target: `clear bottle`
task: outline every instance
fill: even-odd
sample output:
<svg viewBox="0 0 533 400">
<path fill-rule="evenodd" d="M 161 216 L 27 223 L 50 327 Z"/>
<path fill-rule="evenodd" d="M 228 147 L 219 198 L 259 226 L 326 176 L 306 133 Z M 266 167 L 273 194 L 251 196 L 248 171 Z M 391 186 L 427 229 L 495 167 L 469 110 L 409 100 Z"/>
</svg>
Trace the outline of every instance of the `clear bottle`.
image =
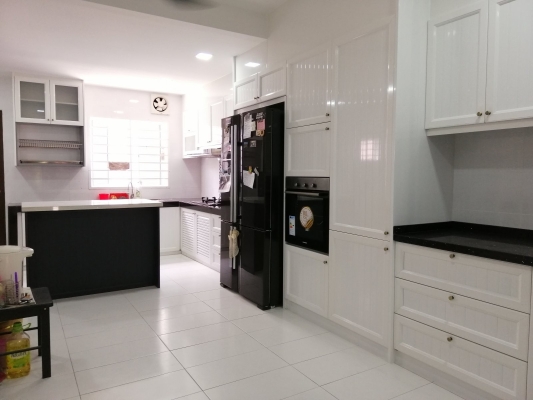
<svg viewBox="0 0 533 400">
<path fill-rule="evenodd" d="M 28 351 L 21 351 L 6 356 L 6 374 L 8 379 L 13 379 L 27 376 L 30 372 L 31 367 L 30 352 Z M 25 349 L 30 347 L 30 338 L 24 331 L 21 322 L 15 322 L 12 329 L 12 332 L 6 343 L 6 352 Z"/>
</svg>

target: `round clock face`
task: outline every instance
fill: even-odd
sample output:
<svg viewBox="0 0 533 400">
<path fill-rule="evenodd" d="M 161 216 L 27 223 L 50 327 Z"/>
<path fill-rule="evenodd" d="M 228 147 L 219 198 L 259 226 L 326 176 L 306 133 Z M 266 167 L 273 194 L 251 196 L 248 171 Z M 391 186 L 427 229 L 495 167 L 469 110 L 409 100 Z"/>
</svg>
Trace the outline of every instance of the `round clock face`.
<svg viewBox="0 0 533 400">
<path fill-rule="evenodd" d="M 160 112 L 164 112 L 168 107 L 168 103 L 166 99 L 162 97 L 156 97 L 153 102 L 153 106 L 156 111 Z"/>
<path fill-rule="evenodd" d="M 301 209 L 299 218 L 301 224 L 303 228 L 307 231 L 311 228 L 314 222 L 314 216 L 312 211 L 310 207 L 306 206 Z"/>
</svg>

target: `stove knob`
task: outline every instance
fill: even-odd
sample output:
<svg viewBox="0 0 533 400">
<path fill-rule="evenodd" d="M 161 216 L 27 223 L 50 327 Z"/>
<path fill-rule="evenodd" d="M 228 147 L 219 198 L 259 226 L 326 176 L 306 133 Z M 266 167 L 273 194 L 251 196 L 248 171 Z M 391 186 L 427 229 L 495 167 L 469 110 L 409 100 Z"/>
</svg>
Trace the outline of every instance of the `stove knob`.
<svg viewBox="0 0 533 400">
<path fill-rule="evenodd" d="M 317 186 L 314 182 L 311 186 L 312 188 L 316 188 Z"/>
<path fill-rule="evenodd" d="M 302 186 L 305 188 L 305 187 L 309 187 L 308 186 L 305 182 Z"/>
</svg>

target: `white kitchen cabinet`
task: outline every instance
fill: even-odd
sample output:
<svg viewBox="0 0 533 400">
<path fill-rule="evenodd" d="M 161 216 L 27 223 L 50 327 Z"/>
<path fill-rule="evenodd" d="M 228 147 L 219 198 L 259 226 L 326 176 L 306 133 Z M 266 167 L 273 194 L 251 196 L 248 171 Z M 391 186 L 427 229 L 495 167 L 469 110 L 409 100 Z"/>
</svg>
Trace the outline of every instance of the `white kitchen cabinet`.
<svg viewBox="0 0 533 400">
<path fill-rule="evenodd" d="M 363 336 L 384 346 L 389 346 L 388 341 L 392 330 L 390 319 L 393 312 L 391 308 L 393 287 L 391 265 L 391 255 L 386 242 L 361 236 L 330 231 L 329 299 L 329 319 Z"/>
<path fill-rule="evenodd" d="M 523 360 L 527 361 L 528 357 L 529 325 L 529 314 L 524 313 L 476 300 L 450 292 L 440 290 L 401 279 L 396 279 L 395 292 L 395 309 L 396 313 L 425 324 Z"/>
<path fill-rule="evenodd" d="M 488 9 L 488 0 L 483 0 L 428 22 L 427 90 L 426 99 L 426 129 L 451 126 L 475 124 L 484 122 L 485 104 L 487 42 Z"/>
<path fill-rule="evenodd" d="M 220 266 L 221 244 L 221 217 L 212 215 L 211 218 L 211 255 L 210 264 L 211 268 L 217 271 L 220 271 Z"/>
<path fill-rule="evenodd" d="M 221 119 L 225 117 L 225 112 L 224 108 L 225 106 L 225 102 L 224 97 L 210 104 L 210 139 L 207 145 L 215 147 L 220 147 L 222 139 L 222 128 Z"/>
<path fill-rule="evenodd" d="M 325 123 L 289 129 L 285 131 L 286 176 L 299 176 L 330 177 L 330 154 L 331 132 L 331 123 Z"/>
<path fill-rule="evenodd" d="M 293 246 L 285 245 L 285 261 L 284 265 L 285 273 L 285 282 L 286 292 L 285 297 L 289 300 L 322 316 L 328 317 L 328 276 L 329 270 L 328 265 L 329 257 L 318 253 L 298 248 Z"/>
<path fill-rule="evenodd" d="M 395 261 L 396 277 L 479 300 L 530 314 L 531 300 L 531 267 L 523 265 L 493 260 L 402 243 L 396 243 Z"/>
<path fill-rule="evenodd" d="M 180 207 L 160 207 L 160 254 L 162 255 L 179 254 L 181 243 L 180 236 L 181 229 L 180 225 L 181 217 Z"/>
<path fill-rule="evenodd" d="M 429 365 L 437 369 L 445 372 L 476 387 L 502 399 L 513 400 L 526 400 L 526 383 L 527 363 L 448 333 L 441 331 L 399 315 L 395 315 L 394 341 L 395 349 Z"/>
<path fill-rule="evenodd" d="M 273 68 L 269 68 L 261 72 L 259 72 L 239 81 L 234 84 L 234 109 L 238 109 L 252 105 L 278 97 L 284 96 L 286 91 L 286 67 L 284 65 Z"/>
<path fill-rule="evenodd" d="M 224 118 L 229 117 L 234 115 L 234 100 L 233 95 L 229 95 L 231 96 L 226 96 L 224 99 Z"/>
<path fill-rule="evenodd" d="M 533 79 L 531 79 L 531 65 L 533 65 L 533 23 L 533 2 L 529 0 L 489 0 L 489 19 L 488 42 L 487 77 L 486 109 L 491 114 L 485 117 L 486 122 L 493 122 L 526 118 L 533 118 Z"/>
<path fill-rule="evenodd" d="M 197 110 L 188 110 L 183 113 L 183 158 L 191 157 L 198 154 L 199 148 L 198 143 L 198 137 L 199 115 Z"/>
<path fill-rule="evenodd" d="M 196 212 L 195 216 L 196 220 L 196 250 L 195 259 L 199 262 L 205 265 L 210 265 L 211 261 L 211 217 L 209 214 L 205 214 Z"/>
<path fill-rule="evenodd" d="M 196 213 L 190 209 L 181 208 L 181 250 L 182 254 L 192 259 L 196 259 Z"/>
<path fill-rule="evenodd" d="M 76 80 L 47 79 L 39 78 L 28 78 L 15 76 L 15 108 L 16 122 L 80 126 L 84 126 L 83 99 L 83 82 Z"/>
<path fill-rule="evenodd" d="M 329 44 L 312 50 L 306 53 L 289 60 L 287 63 L 287 101 L 286 128 L 292 128 L 314 124 L 323 123 L 331 121 L 331 103 L 332 69 L 333 67 L 331 49 Z"/>
<path fill-rule="evenodd" d="M 336 108 L 333 115 L 331 162 L 331 192 L 330 229 L 385 240 L 391 228 L 392 152 L 394 66 L 395 29 L 393 21 L 389 20 L 373 27 L 340 39 L 335 42 L 335 84 L 334 88 Z"/>
<path fill-rule="evenodd" d="M 533 3 L 529 0 L 482 0 L 430 21 L 428 25 L 428 42 L 426 112 L 426 128 L 432 130 L 428 134 L 454 133 L 471 130 L 482 130 L 511 128 L 515 126 L 533 126 L 533 82 L 530 78 L 530 66 L 533 61 L 533 48 L 530 44 L 533 40 L 533 27 L 530 22 L 533 18 Z"/>
</svg>

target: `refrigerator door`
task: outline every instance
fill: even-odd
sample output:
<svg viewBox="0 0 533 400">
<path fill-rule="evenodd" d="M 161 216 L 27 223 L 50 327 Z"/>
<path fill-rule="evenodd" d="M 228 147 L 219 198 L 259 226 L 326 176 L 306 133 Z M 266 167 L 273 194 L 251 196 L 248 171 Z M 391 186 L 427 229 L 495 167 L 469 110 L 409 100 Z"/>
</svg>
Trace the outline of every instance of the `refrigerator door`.
<svg viewBox="0 0 533 400">
<path fill-rule="evenodd" d="M 228 236 L 233 225 L 222 221 L 221 224 L 221 248 L 220 255 L 221 253 L 220 268 L 220 283 L 229 288 L 235 291 L 239 290 L 238 289 L 238 270 L 236 267 L 238 261 L 234 258 L 229 258 L 229 240 Z"/>
<path fill-rule="evenodd" d="M 233 223 L 237 222 L 237 202 L 238 182 L 235 178 L 236 176 L 235 171 L 239 162 L 238 153 L 238 143 L 240 128 L 240 115 L 234 116 L 222 119 L 222 142 L 221 157 L 219 169 L 219 189 L 221 200 L 221 220 Z"/>
</svg>

